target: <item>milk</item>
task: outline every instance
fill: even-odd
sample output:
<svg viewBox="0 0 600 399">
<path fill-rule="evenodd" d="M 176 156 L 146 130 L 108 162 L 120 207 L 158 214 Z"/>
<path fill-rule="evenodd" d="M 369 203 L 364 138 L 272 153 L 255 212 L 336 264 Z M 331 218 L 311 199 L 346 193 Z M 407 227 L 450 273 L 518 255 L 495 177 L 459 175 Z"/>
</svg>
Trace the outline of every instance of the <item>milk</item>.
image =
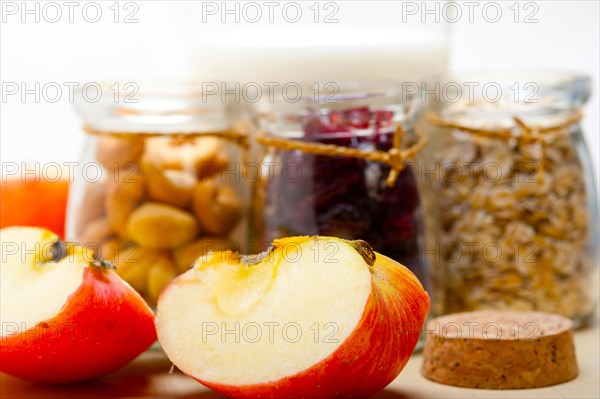
<svg viewBox="0 0 600 399">
<path fill-rule="evenodd" d="M 306 82 L 336 80 L 384 80 L 410 82 L 419 82 L 431 75 L 445 72 L 447 63 L 447 49 L 444 43 L 426 43 L 418 44 L 397 42 L 384 44 L 336 46 L 283 46 L 277 45 L 269 46 L 261 45 L 241 47 L 234 45 L 226 45 L 221 47 L 209 46 L 202 48 L 201 54 L 193 58 L 190 64 L 195 76 L 204 80 L 240 82 Z"/>
<path fill-rule="evenodd" d="M 255 24 L 244 20 L 244 15 L 238 15 L 240 22 L 234 22 L 235 15 L 216 15 L 206 16 L 198 6 L 187 10 L 188 19 L 196 18 L 196 23 L 185 23 L 186 16 L 181 16 L 182 25 L 187 27 L 184 36 L 192 45 L 189 57 L 190 75 L 199 80 L 224 80 L 232 82 L 305 82 L 335 80 L 386 80 L 410 82 L 418 82 L 434 74 L 446 72 L 448 56 L 449 26 L 443 22 L 422 23 L 418 18 L 402 22 L 402 5 L 393 2 L 359 1 L 339 2 L 339 10 L 334 15 L 338 22 L 331 24 L 323 23 L 325 9 L 320 10 L 321 23 L 314 23 L 313 2 L 302 2 L 304 17 L 297 23 L 287 23 L 274 15 L 274 23 L 268 23 L 263 20 Z"/>
</svg>

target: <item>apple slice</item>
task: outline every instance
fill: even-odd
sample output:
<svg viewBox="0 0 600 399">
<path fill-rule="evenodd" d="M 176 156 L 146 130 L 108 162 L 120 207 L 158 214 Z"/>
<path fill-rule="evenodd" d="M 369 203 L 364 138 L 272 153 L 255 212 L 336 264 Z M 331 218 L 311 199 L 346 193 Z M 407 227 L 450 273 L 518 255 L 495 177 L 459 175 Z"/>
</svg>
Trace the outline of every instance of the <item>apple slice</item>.
<svg viewBox="0 0 600 399">
<path fill-rule="evenodd" d="M 382 255 L 374 253 L 365 241 L 349 241 L 327 237 L 293 237 L 276 240 L 270 250 L 252 258 L 229 252 L 218 252 L 199 259 L 192 269 L 175 279 L 164 291 L 159 299 L 156 322 L 159 340 L 168 356 L 179 369 L 210 388 L 235 398 L 301 398 L 368 397 L 383 389 L 398 375 L 407 362 L 417 342 L 429 308 L 429 298 L 418 280 L 407 268 Z"/>
<path fill-rule="evenodd" d="M 152 311 L 136 291 L 116 274 L 108 263 L 95 259 L 94 254 L 85 248 L 61 241 L 57 235 L 45 229 L 35 228 L 14 227 L 0 230 L 1 252 L 0 281 L 1 285 L 0 318 L 2 327 L 0 345 L 0 371 L 28 380 L 44 382 L 60 383 L 80 381 L 100 376 L 115 370 L 126 364 L 150 346 L 156 338 Z"/>
</svg>

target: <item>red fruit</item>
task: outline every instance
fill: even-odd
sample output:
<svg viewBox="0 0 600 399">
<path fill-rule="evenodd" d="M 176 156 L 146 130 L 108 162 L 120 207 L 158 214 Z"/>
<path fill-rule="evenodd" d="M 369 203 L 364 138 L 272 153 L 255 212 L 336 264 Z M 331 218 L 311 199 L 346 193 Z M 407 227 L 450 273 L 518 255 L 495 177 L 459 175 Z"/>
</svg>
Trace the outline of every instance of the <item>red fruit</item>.
<svg viewBox="0 0 600 399">
<path fill-rule="evenodd" d="M 309 137 L 318 137 L 322 135 L 326 135 L 336 133 L 348 133 L 351 131 L 342 112 L 334 111 L 326 115 L 316 115 L 310 118 L 304 125 L 304 132 Z"/>
<path fill-rule="evenodd" d="M 111 270 L 105 262 L 94 259 L 91 252 L 84 248 L 60 241 L 58 236 L 51 232 L 40 228 L 21 228 L 13 227 L 1 230 L 2 256 L 1 271 L 1 311 L 2 335 L 0 343 L 0 371 L 28 380 L 53 383 L 65 383 L 86 380 L 107 374 L 125 365 L 150 346 L 156 338 L 152 311 L 136 291 Z"/>
<path fill-rule="evenodd" d="M 360 107 L 360 108 L 347 109 L 344 113 L 348 125 L 355 129 L 368 129 L 370 125 L 372 115 L 370 109 L 367 107 Z"/>
<path fill-rule="evenodd" d="M 415 233 L 414 234 L 413 228 L 414 218 L 412 214 L 408 213 L 405 213 L 397 215 L 393 215 L 390 219 L 386 221 L 385 226 L 386 231 L 390 232 L 390 239 L 388 240 L 390 243 L 399 245 L 403 242 L 407 241 L 414 237 Z"/>
<path fill-rule="evenodd" d="M 347 241 L 329 237 L 292 237 L 275 241 L 272 250 L 259 259 L 247 259 L 233 253 L 216 253 L 173 281 L 163 292 L 158 302 L 157 327 L 159 339 L 166 353 L 178 368 L 207 386 L 233 398 L 367 398 L 384 389 L 400 372 L 407 362 L 417 342 L 429 308 L 429 298 L 416 277 L 402 265 L 373 251 L 364 241 Z"/>
<path fill-rule="evenodd" d="M 66 211 L 69 186 L 69 182 L 65 180 L 54 182 L 47 181 L 38 177 L 22 181 L 13 179 L 0 183 L 0 228 L 15 226 L 37 226 L 46 228 L 57 233 L 60 237 L 64 237 Z"/>
<path fill-rule="evenodd" d="M 378 129 L 382 129 L 391 127 L 393 124 L 393 118 L 394 114 L 392 111 L 384 110 L 378 110 L 374 112 L 375 118 L 375 128 Z"/>
</svg>

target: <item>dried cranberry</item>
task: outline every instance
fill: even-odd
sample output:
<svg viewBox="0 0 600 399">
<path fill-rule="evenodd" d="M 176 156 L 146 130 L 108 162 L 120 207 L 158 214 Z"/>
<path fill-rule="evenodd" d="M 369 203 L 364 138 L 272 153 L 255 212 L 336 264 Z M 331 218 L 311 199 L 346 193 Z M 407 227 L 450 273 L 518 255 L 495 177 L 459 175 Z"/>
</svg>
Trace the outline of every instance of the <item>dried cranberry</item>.
<svg viewBox="0 0 600 399">
<path fill-rule="evenodd" d="M 328 114 L 329 125 L 330 129 L 334 127 L 343 129 L 347 130 L 348 124 L 345 113 L 338 111 L 333 111 Z"/>
<path fill-rule="evenodd" d="M 410 168 L 406 167 L 400 174 L 394 186 L 390 188 L 383 184 L 381 186 L 381 202 L 386 205 L 402 211 L 413 212 L 418 207 L 420 202 L 416 179 L 414 174 Z"/>
<path fill-rule="evenodd" d="M 311 117 L 305 124 L 304 131 L 307 137 L 312 137 L 335 133 L 346 133 L 351 132 L 342 113 L 338 112 L 339 113 L 333 113 L 328 116 L 326 115 L 319 115 Z"/>
<path fill-rule="evenodd" d="M 333 203 L 317 215 L 317 220 L 319 228 L 319 234 L 329 236 L 333 236 L 348 239 L 355 239 L 362 238 L 368 231 L 371 221 L 371 217 L 367 207 L 359 203 Z"/>
<path fill-rule="evenodd" d="M 388 110 L 378 110 L 374 112 L 375 120 L 375 129 L 378 130 L 386 128 L 389 128 L 393 126 L 393 112 Z"/>
<path fill-rule="evenodd" d="M 387 240 L 389 244 L 396 244 L 400 242 L 411 240 L 414 235 L 414 229 L 413 225 L 414 221 L 412 214 L 408 213 L 401 213 L 393 216 L 387 220 L 384 224 L 384 229 L 388 232 L 389 240 Z"/>
<path fill-rule="evenodd" d="M 363 107 L 359 108 L 350 109 L 343 112 L 345 116 L 347 125 L 355 129 L 368 129 L 371 123 L 372 113 L 368 107 Z"/>
</svg>

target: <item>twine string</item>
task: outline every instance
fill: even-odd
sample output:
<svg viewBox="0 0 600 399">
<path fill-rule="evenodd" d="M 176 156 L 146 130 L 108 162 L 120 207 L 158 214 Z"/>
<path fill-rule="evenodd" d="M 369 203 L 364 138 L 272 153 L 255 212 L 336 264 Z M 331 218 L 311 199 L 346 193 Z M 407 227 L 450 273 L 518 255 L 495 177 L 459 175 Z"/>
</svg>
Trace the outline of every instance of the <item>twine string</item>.
<svg viewBox="0 0 600 399">
<path fill-rule="evenodd" d="M 568 132 L 567 128 L 580 122 L 583 117 L 583 113 L 579 111 L 556 124 L 547 126 L 534 126 L 526 123 L 520 118 L 514 115 L 512 118 L 516 125 L 511 127 L 485 128 L 477 128 L 446 120 L 437 115 L 430 112 L 426 114 L 425 120 L 431 124 L 441 128 L 452 129 L 479 136 L 494 139 L 502 139 L 506 140 L 515 139 L 520 144 L 539 144 L 541 152 L 540 156 L 539 177 L 538 181 L 542 182 L 546 165 L 546 158 L 547 146 L 551 144 L 559 137 L 566 136 Z"/>
<path fill-rule="evenodd" d="M 315 155 L 336 157 L 334 156 L 362 159 L 370 161 L 383 163 L 390 166 L 390 171 L 386 180 L 386 186 L 393 187 L 405 166 L 405 160 L 413 157 L 420 152 L 427 142 L 426 137 L 417 130 L 417 141 L 410 147 L 401 149 L 404 132 L 401 125 L 398 125 L 394 133 L 393 140 L 393 146 L 389 151 L 373 150 L 366 150 L 330 144 L 310 142 L 304 142 L 299 140 L 276 137 L 268 135 L 263 132 L 258 133 L 256 139 L 258 143 L 266 147 L 276 148 L 287 151 L 296 150 Z"/>
<path fill-rule="evenodd" d="M 109 135 L 123 138 L 140 137 L 169 137 L 183 142 L 200 137 L 213 137 L 225 140 L 233 143 L 242 149 L 242 161 L 245 166 L 248 162 L 248 152 L 250 145 L 247 132 L 233 129 L 232 130 L 212 131 L 200 132 L 202 131 L 188 131 L 161 133 L 155 132 L 133 131 L 118 131 L 98 129 L 84 123 L 82 128 L 87 134 L 94 135 Z"/>
</svg>

